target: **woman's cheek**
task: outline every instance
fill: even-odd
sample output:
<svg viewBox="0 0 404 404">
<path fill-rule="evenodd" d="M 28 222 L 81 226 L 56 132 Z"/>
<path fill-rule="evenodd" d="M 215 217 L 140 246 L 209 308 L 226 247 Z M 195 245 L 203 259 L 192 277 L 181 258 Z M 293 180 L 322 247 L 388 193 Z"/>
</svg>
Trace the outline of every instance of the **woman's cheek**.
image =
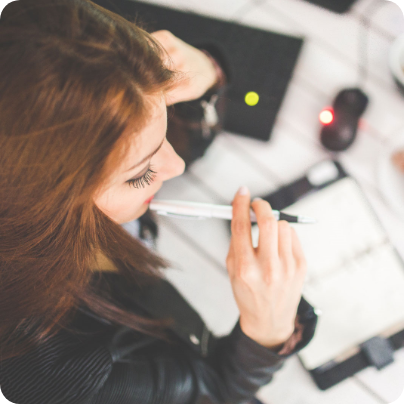
<svg viewBox="0 0 404 404">
<path fill-rule="evenodd" d="M 120 224 L 128 222 L 135 219 L 143 214 L 147 209 L 147 205 L 143 206 L 143 201 L 141 198 L 141 191 L 133 188 L 126 183 L 126 188 L 115 190 L 110 189 L 101 199 L 97 204 L 97 205 L 108 217 Z M 134 195 L 136 191 L 137 195 Z"/>
<path fill-rule="evenodd" d="M 147 210 L 148 206 L 142 202 L 148 198 L 142 190 L 134 188 L 128 185 L 128 189 L 124 191 L 118 201 L 117 200 L 114 209 L 115 215 L 120 218 L 120 223 L 128 222 L 129 221 L 134 220 L 143 214 Z"/>
</svg>

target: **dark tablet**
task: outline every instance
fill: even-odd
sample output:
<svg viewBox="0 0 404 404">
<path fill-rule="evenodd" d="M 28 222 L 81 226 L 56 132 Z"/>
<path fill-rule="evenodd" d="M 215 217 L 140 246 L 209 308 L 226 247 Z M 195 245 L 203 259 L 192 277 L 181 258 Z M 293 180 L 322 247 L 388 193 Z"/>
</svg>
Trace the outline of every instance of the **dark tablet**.
<svg viewBox="0 0 404 404">
<path fill-rule="evenodd" d="M 228 101 L 226 115 L 224 121 L 224 130 L 263 140 L 269 139 L 276 118 L 293 72 L 303 41 L 302 39 L 248 27 L 241 25 L 195 14 L 129 0 L 95 0 L 96 3 L 127 18 L 136 16 L 151 31 L 166 29 L 183 40 L 196 47 L 214 49 L 220 54 L 230 74 L 230 82 L 227 94 Z M 255 106 L 247 105 L 245 98 L 248 92 L 254 92 L 258 94 L 259 100 Z"/>
</svg>

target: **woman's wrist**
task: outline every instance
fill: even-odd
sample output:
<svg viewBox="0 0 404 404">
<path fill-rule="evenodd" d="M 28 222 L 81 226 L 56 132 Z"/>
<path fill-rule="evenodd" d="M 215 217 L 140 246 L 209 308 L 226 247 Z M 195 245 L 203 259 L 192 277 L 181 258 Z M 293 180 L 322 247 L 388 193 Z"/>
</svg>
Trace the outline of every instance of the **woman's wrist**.
<svg viewBox="0 0 404 404">
<path fill-rule="evenodd" d="M 276 351 L 281 350 L 285 344 L 290 338 L 293 334 L 294 330 L 292 332 L 285 334 L 285 336 L 278 337 L 269 339 L 267 338 L 258 339 L 257 342 L 269 349 Z"/>
<path fill-rule="evenodd" d="M 261 332 L 255 327 L 249 327 L 244 324 L 240 317 L 240 327 L 244 334 L 259 344 L 274 351 L 282 349 L 284 345 L 290 338 L 293 334 L 295 329 L 294 327 L 290 330 L 284 332 L 280 332 L 275 335 L 271 335 L 270 331 Z"/>
<path fill-rule="evenodd" d="M 219 88 L 226 84 L 226 76 L 223 70 L 219 64 L 213 56 L 207 51 L 203 49 L 199 49 L 208 57 L 214 69 L 215 73 L 215 80 L 214 82 L 209 89 L 215 88 Z"/>
<path fill-rule="evenodd" d="M 295 329 L 293 333 L 289 339 L 283 344 L 282 348 L 277 351 L 278 354 L 283 355 L 288 355 L 294 351 L 299 342 L 301 342 L 303 337 L 304 326 L 299 321 L 299 315 L 297 315 L 295 321 Z"/>
</svg>

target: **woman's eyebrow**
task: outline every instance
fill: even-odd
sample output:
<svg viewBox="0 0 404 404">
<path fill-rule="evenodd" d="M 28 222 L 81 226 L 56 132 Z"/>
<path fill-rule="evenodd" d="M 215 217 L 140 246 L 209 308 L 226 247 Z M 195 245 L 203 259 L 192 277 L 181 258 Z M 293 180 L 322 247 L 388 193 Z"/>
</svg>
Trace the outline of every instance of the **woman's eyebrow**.
<svg viewBox="0 0 404 404">
<path fill-rule="evenodd" d="M 124 172 L 127 172 L 135 168 L 143 163 L 152 157 L 159 151 L 163 144 L 165 140 L 165 137 L 159 146 L 158 146 L 156 150 L 151 153 L 133 166 Z"/>
</svg>

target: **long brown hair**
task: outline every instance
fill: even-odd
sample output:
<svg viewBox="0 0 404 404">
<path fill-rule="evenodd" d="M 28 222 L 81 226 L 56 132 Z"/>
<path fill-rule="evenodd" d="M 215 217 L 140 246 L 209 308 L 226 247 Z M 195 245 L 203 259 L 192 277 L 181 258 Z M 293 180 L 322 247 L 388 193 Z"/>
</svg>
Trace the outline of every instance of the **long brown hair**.
<svg viewBox="0 0 404 404">
<path fill-rule="evenodd" d="M 23 353 L 53 335 L 67 323 L 75 309 L 82 303 L 105 318 L 144 332 L 155 333 L 154 323 L 126 311 L 91 288 L 92 265 L 96 251 L 101 251 L 129 282 L 139 282 L 139 276 L 159 277 L 165 263 L 99 210 L 93 202 L 93 195 L 117 163 L 128 136 L 140 130 L 150 117 L 146 95 L 166 90 L 175 83 L 175 74 L 162 63 L 163 51 L 150 35 L 135 24 L 87 0 L 19 0 L 6 5 L 0 20 L 0 331 L 1 360 Z"/>
</svg>

